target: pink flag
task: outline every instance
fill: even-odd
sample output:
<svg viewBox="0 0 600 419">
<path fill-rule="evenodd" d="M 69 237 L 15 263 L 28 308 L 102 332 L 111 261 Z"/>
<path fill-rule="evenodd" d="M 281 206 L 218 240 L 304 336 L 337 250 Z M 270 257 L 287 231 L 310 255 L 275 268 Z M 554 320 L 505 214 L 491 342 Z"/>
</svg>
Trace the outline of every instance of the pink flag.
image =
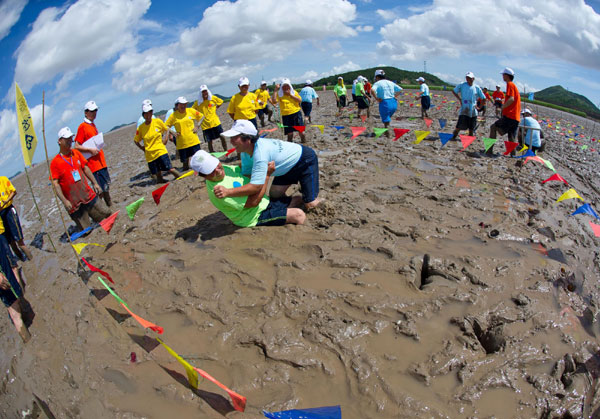
<svg viewBox="0 0 600 419">
<path fill-rule="evenodd" d="M 424 122 L 429 129 L 433 121 L 432 119 L 424 118 Z"/>
<path fill-rule="evenodd" d="M 392 141 L 396 141 L 405 134 L 409 132 L 411 130 L 407 129 L 394 128 L 394 131 L 395 137 Z"/>
<path fill-rule="evenodd" d="M 159 205 L 161 197 L 170 183 L 168 183 L 164 185 L 157 189 L 152 192 L 152 196 L 157 206 L 158 205 Z"/>
<path fill-rule="evenodd" d="M 475 142 L 476 137 L 474 136 L 460 135 L 460 138 L 463 146 L 463 150 L 465 150 L 474 140 Z"/>
<path fill-rule="evenodd" d="M 118 211 L 103 220 L 99 223 L 102 228 L 108 233 L 110 232 L 113 226 L 119 211 Z"/>
<path fill-rule="evenodd" d="M 351 140 L 355 138 L 366 130 L 366 127 L 350 127 L 352 131 L 353 136 L 352 134 Z"/>
<path fill-rule="evenodd" d="M 600 225 L 596 224 L 591 221 L 589 221 L 590 226 L 592 229 L 596 237 L 600 237 Z"/>
</svg>

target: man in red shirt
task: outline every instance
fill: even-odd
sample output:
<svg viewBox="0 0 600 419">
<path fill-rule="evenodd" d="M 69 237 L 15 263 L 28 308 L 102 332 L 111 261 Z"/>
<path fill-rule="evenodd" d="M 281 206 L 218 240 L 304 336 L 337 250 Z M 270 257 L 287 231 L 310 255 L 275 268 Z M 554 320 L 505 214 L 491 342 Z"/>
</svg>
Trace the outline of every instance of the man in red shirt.
<svg viewBox="0 0 600 419">
<path fill-rule="evenodd" d="M 506 98 L 504 103 L 502 106 L 502 117 L 490 126 L 490 138 L 495 139 L 497 134 L 501 135 L 508 134 L 508 141 L 515 141 L 516 135 L 520 120 L 521 105 L 520 94 L 517 88 L 513 82 L 515 72 L 510 68 L 506 67 L 501 73 L 506 84 Z M 493 155 L 493 145 L 487 150 L 486 154 Z"/>
<path fill-rule="evenodd" d="M 492 96 L 494 100 L 494 104 L 497 118 L 500 117 L 502 105 L 503 105 L 504 98 L 504 94 L 501 90 L 501 86 L 500 85 L 496 85 L 496 91 L 493 92 Z"/>
<path fill-rule="evenodd" d="M 87 152 L 91 154 L 88 160 L 88 165 L 101 189 L 99 195 L 104 198 L 107 206 L 111 206 L 112 203 L 109 192 L 110 178 L 105 159 L 103 150 L 99 150 L 93 147 L 84 147 L 82 144 L 99 133 L 94 123 L 97 114 L 98 108 L 97 104 L 93 101 L 89 101 L 85 104 L 84 111 L 85 117 L 84 122 L 79 125 L 75 139 L 74 149 L 83 152 Z"/>
<path fill-rule="evenodd" d="M 101 189 L 89 167 L 89 163 L 80 152 L 71 148 L 74 135 L 68 127 L 63 127 L 58 134 L 59 154 L 55 156 L 50 165 L 51 179 L 54 187 L 59 198 L 63 203 L 70 216 L 82 231 L 90 225 L 89 217 L 98 222 L 109 216 L 110 212 L 97 198 L 96 193 L 100 193 Z M 93 189 L 89 186 L 88 181 L 92 184 Z"/>
</svg>

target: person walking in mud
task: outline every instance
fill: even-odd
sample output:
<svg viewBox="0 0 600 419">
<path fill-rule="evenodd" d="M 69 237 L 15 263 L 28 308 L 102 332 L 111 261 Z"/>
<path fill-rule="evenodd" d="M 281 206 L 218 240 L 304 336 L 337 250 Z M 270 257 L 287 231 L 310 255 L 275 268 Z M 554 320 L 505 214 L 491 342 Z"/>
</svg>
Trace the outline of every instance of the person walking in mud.
<svg viewBox="0 0 600 419">
<path fill-rule="evenodd" d="M 397 109 L 397 97 L 403 89 L 395 83 L 386 79 L 384 70 L 380 69 L 375 71 L 375 79 L 376 81 L 372 87 L 372 91 L 376 100 L 379 104 L 379 108 L 380 116 L 385 128 L 389 128 L 392 116 Z M 389 130 L 385 134 L 388 138 L 390 135 Z"/>
<path fill-rule="evenodd" d="M 366 114 L 367 118 L 370 116 L 369 103 L 364 85 L 365 78 L 359 75 L 355 88 L 355 94 L 357 105 L 357 118 L 359 118 L 363 110 L 366 110 Z"/>
<path fill-rule="evenodd" d="M 254 92 L 257 98 L 259 108 L 258 109 L 258 116 L 261 123 L 261 127 L 265 127 L 265 120 L 264 122 L 265 113 L 268 117 L 268 122 L 272 122 L 271 117 L 272 119 L 273 111 L 269 104 L 271 95 L 267 86 L 267 81 L 262 81 L 259 89 Z"/>
<path fill-rule="evenodd" d="M 25 245 L 24 238 L 19 218 L 16 210 L 13 205 L 13 200 L 18 193 L 8 178 L 4 176 L 0 176 L 0 216 L 5 230 L 4 234 L 14 252 L 21 260 L 27 259 L 32 260 L 33 256 L 29 248 Z"/>
<path fill-rule="evenodd" d="M 306 80 L 305 87 L 301 90 L 299 94 L 302 99 L 301 106 L 303 112 L 306 120 L 309 124 L 312 123 L 311 116 L 313 101 L 315 98 L 317 102 L 317 106 L 320 106 L 320 101 L 318 96 L 312 85 L 312 80 Z"/>
<path fill-rule="evenodd" d="M 502 117 L 491 125 L 489 137 L 496 140 L 498 134 L 502 136 L 506 134 L 508 137 L 508 141 L 514 142 L 516 137 L 517 131 L 519 125 L 521 110 L 521 103 L 520 94 L 516 86 L 513 81 L 515 73 L 511 68 L 506 67 L 501 73 L 506 84 L 506 92 L 504 104 L 502 106 Z M 486 151 L 486 155 L 493 156 L 493 145 Z"/>
<path fill-rule="evenodd" d="M 283 78 L 281 84 L 276 84 L 274 92 L 271 101 L 274 105 L 279 104 L 282 120 L 284 127 L 284 134 L 287 135 L 287 141 L 292 142 L 294 132 L 298 132 L 302 143 L 307 142 L 303 131 L 294 127 L 298 127 L 305 126 L 301 110 L 301 106 L 302 98 L 294 89 L 289 79 Z"/>
<path fill-rule="evenodd" d="M 194 109 L 187 107 L 188 102 L 186 98 L 181 96 L 177 98 L 175 103 L 176 109 L 165 122 L 166 126 L 170 128 L 174 126 L 178 134 L 176 138 L 176 147 L 179 153 L 179 157 L 182 164 L 182 170 L 186 172 L 189 168 L 189 159 L 194 153 L 200 149 L 200 141 L 197 134 L 197 128 L 195 122 L 201 121 L 203 117 L 201 113 Z"/>
<path fill-rule="evenodd" d="M 342 110 L 346 105 L 347 91 L 342 77 L 338 77 L 337 83 L 334 87 L 333 91 L 336 98 L 336 102 L 338 110 L 336 117 L 340 115 Z"/>
<path fill-rule="evenodd" d="M 420 84 L 420 92 L 418 96 L 420 98 L 421 106 L 421 114 L 422 118 L 428 118 L 428 114 L 427 112 L 431 106 L 431 100 L 429 88 L 425 81 L 424 77 L 420 77 L 415 80 Z"/>
<path fill-rule="evenodd" d="M 472 137 L 476 127 L 477 121 L 477 115 L 476 102 L 478 98 L 486 99 L 480 87 L 474 83 L 475 76 L 472 72 L 468 72 L 465 76 L 466 81 L 456 86 L 452 92 L 460 104 L 459 116 L 456 127 L 453 132 L 452 141 L 457 140 L 458 133 L 462 130 L 468 130 L 468 135 Z"/>
<path fill-rule="evenodd" d="M 201 127 L 204 138 L 208 145 L 209 152 L 214 152 L 213 141 L 219 139 L 220 139 L 223 150 L 227 151 L 227 145 L 225 139 L 220 136 L 223 131 L 220 119 L 216 112 L 223 103 L 222 99 L 212 94 L 206 85 L 201 85 L 199 98 L 191 107 L 205 116 L 201 123 Z"/>
<path fill-rule="evenodd" d="M 504 100 L 504 94 L 501 90 L 501 86 L 500 85 L 496 85 L 496 90 L 492 93 L 493 102 L 495 109 L 496 118 L 499 118 L 501 114 L 502 107 Z"/>
</svg>

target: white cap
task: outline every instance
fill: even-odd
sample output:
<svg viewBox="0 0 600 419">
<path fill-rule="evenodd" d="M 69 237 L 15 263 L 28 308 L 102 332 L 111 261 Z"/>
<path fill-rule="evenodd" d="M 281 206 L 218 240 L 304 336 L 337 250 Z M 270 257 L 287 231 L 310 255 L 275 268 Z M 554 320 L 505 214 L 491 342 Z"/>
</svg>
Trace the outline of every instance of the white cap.
<svg viewBox="0 0 600 419">
<path fill-rule="evenodd" d="M 152 105 L 152 101 L 150 99 L 146 99 L 142 101 L 142 105 L 147 105 L 145 104 Z"/>
<path fill-rule="evenodd" d="M 190 159 L 189 164 L 192 170 L 204 175 L 208 175 L 212 173 L 219 164 L 219 160 L 215 157 L 211 155 L 207 152 L 203 150 L 198 150 Z"/>
<path fill-rule="evenodd" d="M 267 85 L 267 83 L 264 79 L 262 82 L 261 80 L 261 87 L 263 85 Z"/>
<path fill-rule="evenodd" d="M 147 103 L 144 103 L 142 106 L 142 112 L 145 112 L 143 113 L 154 110 L 153 109 L 152 105 Z"/>
<path fill-rule="evenodd" d="M 60 129 L 58 133 L 58 138 L 70 138 L 74 136 L 74 135 L 70 129 L 69 127 L 64 127 Z"/>
<path fill-rule="evenodd" d="M 471 78 L 474 79 L 475 77 L 473 73 L 469 71 L 469 72 L 466 73 L 465 77 Z"/>
<path fill-rule="evenodd" d="M 240 134 L 253 135 L 257 135 L 257 129 L 250 121 L 240 119 L 235 121 L 233 125 L 230 129 L 220 134 L 226 137 L 232 137 L 236 136 Z"/>
<path fill-rule="evenodd" d="M 87 111 L 93 111 L 98 109 L 98 108 L 97 104 L 93 101 L 88 101 L 85 105 L 84 110 Z"/>
<path fill-rule="evenodd" d="M 309 79 L 307 80 L 306 80 L 305 84 L 307 85 L 311 85 L 312 83 L 313 82 Z"/>
<path fill-rule="evenodd" d="M 422 77 L 420 77 L 416 79 L 416 81 L 421 82 L 425 82 L 425 79 Z"/>
<path fill-rule="evenodd" d="M 187 104 L 188 102 L 188 101 L 185 97 L 181 96 L 176 99 L 175 104 L 181 104 L 179 103 Z"/>
<path fill-rule="evenodd" d="M 380 69 L 379 69 L 375 71 L 375 77 L 378 76 L 384 76 L 385 74 L 384 70 Z"/>
<path fill-rule="evenodd" d="M 338 80 L 343 80 L 343 78 L 344 77 L 340 76 L 339 75 Z"/>
<path fill-rule="evenodd" d="M 501 86 L 497 84 L 496 87 L 497 88 L 501 88 Z"/>
<path fill-rule="evenodd" d="M 208 91 L 209 90 L 207 86 L 208 85 L 201 85 L 200 88 L 200 92 L 204 91 Z"/>
<path fill-rule="evenodd" d="M 526 108 L 520 113 L 525 114 L 527 113 L 533 115 L 533 112 L 528 108 Z"/>
<path fill-rule="evenodd" d="M 240 87 L 245 85 L 249 85 L 249 79 L 246 77 L 241 77 L 238 82 L 238 86 Z"/>
<path fill-rule="evenodd" d="M 513 76 L 515 75 L 514 71 L 510 68 L 509 67 L 505 67 L 503 71 L 499 74 L 505 74 Z"/>
</svg>

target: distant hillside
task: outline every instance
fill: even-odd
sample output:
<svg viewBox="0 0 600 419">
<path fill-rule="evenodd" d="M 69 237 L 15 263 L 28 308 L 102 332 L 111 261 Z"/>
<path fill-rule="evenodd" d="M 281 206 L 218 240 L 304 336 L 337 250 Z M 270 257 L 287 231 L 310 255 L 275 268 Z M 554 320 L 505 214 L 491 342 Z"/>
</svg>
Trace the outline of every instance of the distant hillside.
<svg viewBox="0 0 600 419">
<path fill-rule="evenodd" d="M 588 99 L 585 96 L 569 91 L 558 85 L 559 86 L 552 86 L 535 93 L 535 100 L 546 102 L 565 107 L 574 109 L 583 112 L 589 116 L 600 120 L 600 110 Z"/>
<path fill-rule="evenodd" d="M 366 77 L 373 83 L 375 69 L 383 69 L 388 79 L 404 84 L 417 84 L 415 80 L 419 77 L 424 77 L 428 85 L 433 86 L 454 86 L 429 73 L 409 71 L 398 69 L 394 67 L 375 67 L 373 68 L 364 69 L 338 74 L 317 80 L 313 84 L 316 86 L 320 86 L 324 84 L 331 85 L 336 84 L 339 76 L 343 76 L 345 84 L 349 84 L 360 75 Z"/>
</svg>

